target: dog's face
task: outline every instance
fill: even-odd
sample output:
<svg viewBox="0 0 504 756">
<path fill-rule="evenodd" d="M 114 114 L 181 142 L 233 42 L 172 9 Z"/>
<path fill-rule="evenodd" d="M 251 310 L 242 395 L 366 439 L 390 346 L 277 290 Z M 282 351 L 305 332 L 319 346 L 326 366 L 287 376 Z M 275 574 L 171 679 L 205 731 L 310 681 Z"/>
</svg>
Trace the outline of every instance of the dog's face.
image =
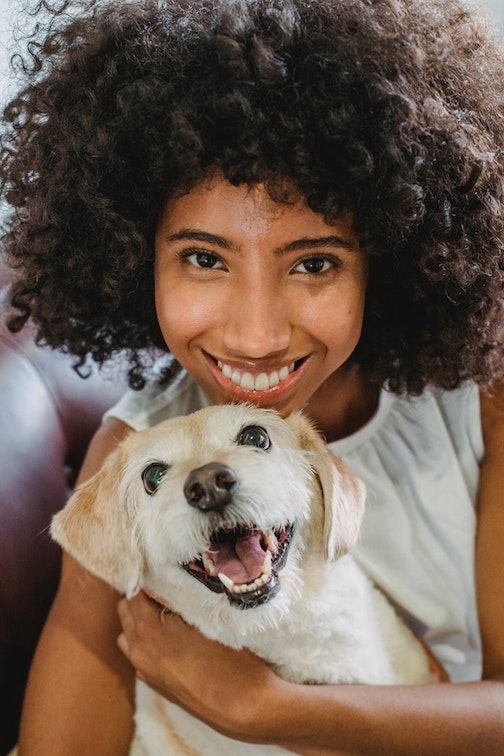
<svg viewBox="0 0 504 756">
<path fill-rule="evenodd" d="M 246 405 L 227 405 L 203 409 L 191 415 L 166 421 L 146 431 L 130 434 L 106 460 L 101 470 L 75 492 L 64 509 L 53 518 L 51 535 L 85 567 L 129 596 L 145 586 L 196 625 L 202 612 L 219 615 L 221 622 L 238 621 L 236 609 L 257 609 L 262 626 L 279 611 L 285 611 L 301 587 L 304 562 L 315 557 L 333 560 L 353 546 L 358 534 L 363 507 L 363 487 L 326 448 L 325 444 L 303 416 L 297 413 L 283 421 L 275 412 Z"/>
</svg>

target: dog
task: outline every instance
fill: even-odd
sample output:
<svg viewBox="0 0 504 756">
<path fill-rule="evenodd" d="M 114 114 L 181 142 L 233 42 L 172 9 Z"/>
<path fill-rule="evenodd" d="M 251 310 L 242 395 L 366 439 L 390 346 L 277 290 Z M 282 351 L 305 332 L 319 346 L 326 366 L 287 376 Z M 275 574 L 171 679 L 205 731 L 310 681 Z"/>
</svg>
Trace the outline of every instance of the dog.
<svg viewBox="0 0 504 756">
<path fill-rule="evenodd" d="M 432 679 L 427 653 L 381 593 L 363 573 L 350 553 L 358 538 L 365 500 L 365 486 L 327 448 L 321 436 L 301 412 L 283 419 L 273 410 L 238 404 L 209 407 L 184 417 L 171 418 L 145 431 L 130 433 L 105 461 L 101 470 L 77 489 L 51 523 L 51 536 L 86 568 L 129 597 L 144 588 L 209 637 L 234 648 L 247 647 L 262 658 L 283 678 L 298 683 L 424 684 Z M 257 755 L 288 753 L 279 747 L 237 743 L 207 726 L 137 681 L 136 736 L 146 754 Z"/>
</svg>

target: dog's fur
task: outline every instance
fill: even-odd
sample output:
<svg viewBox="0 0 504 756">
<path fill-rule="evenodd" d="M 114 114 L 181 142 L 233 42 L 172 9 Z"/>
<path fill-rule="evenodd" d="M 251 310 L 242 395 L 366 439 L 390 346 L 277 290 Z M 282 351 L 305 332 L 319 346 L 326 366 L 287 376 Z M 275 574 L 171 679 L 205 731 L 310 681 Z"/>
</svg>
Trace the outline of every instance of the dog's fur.
<svg viewBox="0 0 504 756">
<path fill-rule="evenodd" d="M 102 469 L 74 493 L 66 507 L 52 519 L 51 535 L 85 567 L 130 597 L 145 587 L 208 636 L 232 647 L 247 647 L 267 661 L 281 677 L 299 683 L 365 683 L 374 684 L 425 683 L 431 678 L 426 654 L 380 592 L 369 581 L 348 553 L 357 540 L 364 504 L 364 487 L 328 449 L 304 416 L 298 412 L 283 420 L 274 412 L 245 405 L 230 405 L 203 409 L 191 415 L 168 420 L 144 432 L 132 432 L 107 459 Z M 147 753 L 155 755 L 196 752 L 206 755 L 280 753 L 282 749 L 241 743 L 225 738 L 139 683 L 137 691 L 137 732 Z M 217 576 L 205 583 L 200 555 L 206 553 L 221 566 L 210 571 L 232 572 L 236 583 L 250 583 L 257 571 L 265 573 L 258 586 L 249 586 L 244 594 L 228 593 Z M 267 539 L 256 536 L 260 532 L 277 534 L 268 541 L 273 554 L 272 571 L 257 568 L 257 550 L 264 557 Z M 207 471 L 219 470 L 222 501 L 206 496 Z M 216 531 L 235 534 L 226 547 L 216 545 L 229 537 L 211 538 Z M 143 472 L 154 463 L 163 464 L 150 475 Z"/>
</svg>

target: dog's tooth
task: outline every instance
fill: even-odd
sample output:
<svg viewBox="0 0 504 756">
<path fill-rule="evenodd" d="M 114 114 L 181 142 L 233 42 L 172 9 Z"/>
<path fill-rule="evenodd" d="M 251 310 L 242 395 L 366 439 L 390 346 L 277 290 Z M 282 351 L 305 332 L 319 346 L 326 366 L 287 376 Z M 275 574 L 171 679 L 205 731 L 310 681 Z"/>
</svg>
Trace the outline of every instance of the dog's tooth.
<svg viewBox="0 0 504 756">
<path fill-rule="evenodd" d="M 210 576 L 215 576 L 215 566 L 213 561 L 209 552 L 203 552 L 201 556 L 202 561 L 205 569 Z"/>
<path fill-rule="evenodd" d="M 271 573 L 271 565 L 268 563 L 268 571 L 261 574 L 260 576 L 250 583 L 245 583 L 237 584 L 224 573 L 219 573 L 218 577 L 228 591 L 235 594 L 247 593 L 262 587 L 269 581 Z M 265 561 L 270 562 L 267 558 Z"/>
<path fill-rule="evenodd" d="M 278 546 L 278 541 L 273 531 L 269 530 L 264 532 L 264 537 L 265 545 L 268 551 L 272 553 L 276 553 Z"/>
<path fill-rule="evenodd" d="M 253 584 L 254 588 L 259 588 L 266 584 L 268 581 L 270 577 L 270 575 L 263 573 L 262 575 L 255 580 Z"/>
<path fill-rule="evenodd" d="M 265 576 L 269 577 L 271 573 L 272 563 L 271 551 L 267 551 L 265 557 L 262 569 Z"/>
<path fill-rule="evenodd" d="M 235 585 L 232 579 L 231 579 L 226 575 L 223 573 L 219 573 L 218 576 L 219 579 L 224 586 L 228 590 L 231 592 L 236 592 L 235 589 Z"/>
</svg>

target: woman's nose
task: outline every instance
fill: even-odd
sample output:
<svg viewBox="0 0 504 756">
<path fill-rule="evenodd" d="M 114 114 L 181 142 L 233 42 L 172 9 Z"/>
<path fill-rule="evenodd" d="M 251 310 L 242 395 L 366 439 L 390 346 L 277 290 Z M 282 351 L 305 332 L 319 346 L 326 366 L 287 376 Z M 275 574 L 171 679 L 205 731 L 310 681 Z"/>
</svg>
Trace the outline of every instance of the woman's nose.
<svg viewBox="0 0 504 756">
<path fill-rule="evenodd" d="M 256 285 L 251 281 L 234 299 L 233 303 L 227 308 L 224 332 L 224 345 L 229 352 L 252 358 L 261 358 L 287 349 L 290 343 L 292 328 L 288 305 L 279 288 L 272 285 Z"/>
</svg>

